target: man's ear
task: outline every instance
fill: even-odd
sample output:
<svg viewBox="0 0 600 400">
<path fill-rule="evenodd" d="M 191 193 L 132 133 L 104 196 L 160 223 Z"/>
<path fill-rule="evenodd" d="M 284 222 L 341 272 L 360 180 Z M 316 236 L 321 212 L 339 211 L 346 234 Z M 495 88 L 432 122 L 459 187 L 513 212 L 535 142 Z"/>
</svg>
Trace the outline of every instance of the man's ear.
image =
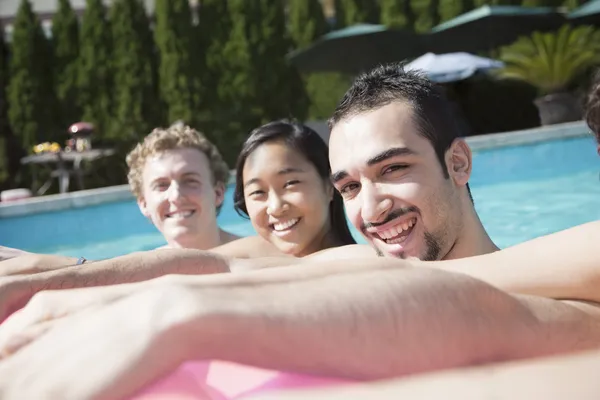
<svg viewBox="0 0 600 400">
<path fill-rule="evenodd" d="M 138 198 L 137 203 L 141 213 L 147 218 L 150 218 L 150 214 L 147 208 L 147 206 L 146 201 L 142 198 Z"/>
<path fill-rule="evenodd" d="M 218 207 L 222 204 L 225 198 L 225 193 L 226 189 L 224 184 L 220 182 L 214 185 L 215 195 L 215 206 Z"/>
<path fill-rule="evenodd" d="M 472 170 L 472 154 L 470 148 L 464 139 L 455 139 L 446 155 L 446 162 L 450 178 L 459 186 L 465 186 L 469 181 Z"/>
</svg>

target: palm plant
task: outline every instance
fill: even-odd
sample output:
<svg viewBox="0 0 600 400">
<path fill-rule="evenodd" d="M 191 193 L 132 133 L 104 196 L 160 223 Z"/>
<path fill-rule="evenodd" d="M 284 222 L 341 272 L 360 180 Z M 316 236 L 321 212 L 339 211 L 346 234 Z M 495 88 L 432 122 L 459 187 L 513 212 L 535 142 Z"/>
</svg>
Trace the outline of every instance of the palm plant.
<svg viewBox="0 0 600 400">
<path fill-rule="evenodd" d="M 535 100 L 539 113 L 542 125 L 547 125 L 578 120 L 582 117 L 582 105 L 578 98 L 569 91 L 575 82 L 594 66 L 600 64 L 600 31 L 596 30 L 590 26 L 580 26 L 575 28 L 565 25 L 556 32 L 550 33 L 535 32 L 530 37 L 522 37 L 512 44 L 501 49 L 499 58 L 505 63 L 505 67 L 499 71 L 500 77 L 524 81 L 537 88 L 542 96 Z"/>
<path fill-rule="evenodd" d="M 549 94 L 566 92 L 571 84 L 591 67 L 600 63 L 600 31 L 588 26 L 573 27 L 566 25 L 556 32 L 550 33 L 535 32 L 530 37 L 522 37 L 514 43 L 501 49 L 500 58 L 505 64 L 505 68 L 500 71 L 500 77 L 522 80 L 538 88 L 542 94 Z"/>
</svg>

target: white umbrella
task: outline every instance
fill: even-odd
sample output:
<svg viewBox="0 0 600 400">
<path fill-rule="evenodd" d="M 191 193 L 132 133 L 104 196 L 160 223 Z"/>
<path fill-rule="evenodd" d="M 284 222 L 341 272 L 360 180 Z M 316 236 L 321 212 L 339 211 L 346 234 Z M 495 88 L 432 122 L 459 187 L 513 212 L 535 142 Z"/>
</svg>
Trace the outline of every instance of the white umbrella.
<svg viewBox="0 0 600 400">
<path fill-rule="evenodd" d="M 458 52 L 454 53 L 440 54 L 427 53 L 404 66 L 406 70 L 420 70 L 424 72 L 430 80 L 437 82 L 451 82 L 465 79 L 475 74 L 476 72 L 502 68 L 504 64 L 503 62 L 487 58 L 477 56 L 464 52 Z"/>
</svg>

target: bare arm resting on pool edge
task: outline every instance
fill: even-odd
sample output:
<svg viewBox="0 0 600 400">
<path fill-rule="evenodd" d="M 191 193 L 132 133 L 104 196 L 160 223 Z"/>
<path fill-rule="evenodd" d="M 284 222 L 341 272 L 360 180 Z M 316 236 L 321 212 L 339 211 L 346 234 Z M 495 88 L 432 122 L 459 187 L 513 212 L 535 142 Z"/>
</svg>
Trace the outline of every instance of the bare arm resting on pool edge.
<svg viewBox="0 0 600 400">
<path fill-rule="evenodd" d="M 123 396 L 160 377 L 185 360 L 202 359 L 222 359 L 279 370 L 364 379 L 390 378 L 407 374 L 482 363 L 539 356 L 591 348 L 600 344 L 600 331 L 595 308 L 581 304 L 576 306 L 546 299 L 511 296 L 468 276 L 428 268 L 401 266 L 402 260 L 382 260 L 389 268 L 376 271 L 361 269 L 358 261 L 347 262 L 354 271 L 340 272 L 337 276 L 308 274 L 289 280 L 289 270 L 300 275 L 304 268 L 278 268 L 249 273 L 200 276 L 173 276 L 161 280 L 165 285 L 142 291 L 97 308 L 93 313 L 79 313 L 53 326 L 49 332 L 0 362 L 0 376 L 6 376 L 5 383 L 24 382 L 31 376 L 52 368 L 57 357 L 68 356 L 58 373 L 48 374 L 39 380 L 42 387 L 81 393 L 101 389 L 105 398 L 117 398 L 110 390 L 115 389 Z M 82 362 L 87 368 L 88 383 L 71 380 Z M 142 338 L 136 347 L 121 345 Z M 322 271 L 329 262 L 315 265 Z M 108 325 L 112 331 L 109 336 L 104 331 Z M 89 394 L 72 398 L 94 398 Z M 105 382 L 100 389 L 97 382 Z"/>
<path fill-rule="evenodd" d="M 492 254 L 463 259 L 422 264 L 429 266 L 467 274 L 511 293 L 534 295 L 552 298 L 600 302 L 600 292 L 596 289 L 600 283 L 600 248 L 593 239 L 600 234 L 600 220 L 543 237 Z M 184 250 L 178 249 L 141 253 L 87 265 L 83 268 L 76 267 L 18 278 L 11 286 L 19 285 L 22 289 L 11 289 L 12 294 L 3 294 L 0 288 L 0 297 L 4 297 L 4 308 L 13 311 L 23 306 L 25 301 L 40 290 L 93 286 L 140 281 L 166 274 L 180 273 L 189 274 L 227 272 L 231 266 L 223 258 L 195 250 Z M 354 245 L 327 250 L 303 259 L 283 258 L 280 263 L 279 258 L 236 260 L 238 270 L 249 270 L 268 266 L 288 265 L 297 261 L 302 265 L 302 277 L 306 274 L 336 274 L 346 270 L 363 269 L 375 270 L 387 267 L 390 260 L 374 258 L 367 262 L 352 264 L 339 259 L 344 258 L 358 259 L 368 257 L 369 253 L 364 253 L 364 246 Z M 288 268 L 286 273 L 289 280 L 296 280 L 299 272 Z M 315 260 L 331 260 L 327 266 L 314 265 Z M 12 304 L 11 297 L 18 298 L 20 304 Z M 0 309 L 0 321 L 6 316 Z"/>
<path fill-rule="evenodd" d="M 0 262 L 0 277 L 15 275 L 23 275 L 46 272 L 64 268 L 76 265 L 78 259 L 77 258 L 54 255 L 49 255 L 30 253 L 24 253 Z"/>
<path fill-rule="evenodd" d="M 283 284 L 259 282 L 256 274 L 232 275 L 228 281 L 219 276 L 181 280 L 181 284 L 198 295 L 197 304 L 213 304 L 220 291 L 208 292 L 216 298 L 203 300 L 202 288 L 223 286 L 223 300 L 215 314 L 203 310 L 184 324 L 178 337 L 189 344 L 189 359 L 222 359 L 270 368 L 353 378 L 375 379 L 445 368 L 546 355 L 600 346 L 600 322 L 597 308 L 583 304 L 574 305 L 541 298 L 511 296 L 481 282 L 463 275 L 426 268 L 400 267 L 389 260 L 391 268 L 377 271 L 358 270 L 333 276 L 301 279 Z M 274 280 L 284 270 L 262 271 Z M 206 337 L 207 326 L 215 329 L 220 334 Z"/>
<path fill-rule="evenodd" d="M 456 272 L 460 272 L 484 281 L 508 292 L 540 296 L 558 299 L 567 299 L 600 302 L 600 247 L 597 242 L 600 235 L 600 221 L 595 221 L 531 240 L 491 254 L 463 259 L 429 263 L 426 265 Z"/>
</svg>

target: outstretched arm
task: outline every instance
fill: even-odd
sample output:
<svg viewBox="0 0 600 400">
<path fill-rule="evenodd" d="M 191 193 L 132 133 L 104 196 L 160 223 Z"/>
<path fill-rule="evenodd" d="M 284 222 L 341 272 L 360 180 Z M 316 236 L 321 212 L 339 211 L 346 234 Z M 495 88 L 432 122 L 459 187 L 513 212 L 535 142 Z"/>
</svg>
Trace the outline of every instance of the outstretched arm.
<svg viewBox="0 0 600 400">
<path fill-rule="evenodd" d="M 21 253 L 11 258 L 0 261 L 0 277 L 6 276 L 23 275 L 32 274 L 50 271 L 75 265 L 78 259 L 76 258 L 54 255 L 48 255 L 32 253 Z"/>
<path fill-rule="evenodd" d="M 292 281 L 285 281 L 284 269 L 273 269 L 254 274 L 231 275 L 228 280 L 218 276 L 180 281 L 182 285 L 198 294 L 197 304 L 202 304 L 199 314 L 182 326 L 189 341 L 190 358 L 230 360 L 262 367 L 335 376 L 369 379 L 392 377 L 406 374 L 489 362 L 532 357 L 585 349 L 600 345 L 600 324 L 597 309 L 593 306 L 529 297 L 512 296 L 467 276 L 426 268 L 400 267 L 398 261 L 380 260 L 388 263 L 387 268 L 369 272 L 360 268 L 333 276 L 298 276 Z M 207 304 L 218 304 L 213 311 L 205 309 Z M 206 331 L 220 334 L 207 337 Z M 350 262 L 354 266 L 368 260 Z"/>
<path fill-rule="evenodd" d="M 249 397 L 248 400 L 302 400 L 306 399 L 317 400 L 372 400 L 395 399 L 446 400 L 451 392 L 451 398 L 462 399 L 529 400 L 533 399 L 556 400 L 571 398 L 579 400 L 596 400 L 600 391 L 600 384 L 597 378 L 597 372 L 600 367 L 600 351 L 594 350 L 580 353 L 531 360 L 421 375 L 416 377 L 355 385 L 339 388 L 277 392 Z"/>
<path fill-rule="evenodd" d="M 142 291 L 86 313 L 81 313 L 55 325 L 51 330 L 0 363 L 0 376 L 6 377 L 0 389 L 23 396 L 24 385 L 32 399 L 41 391 L 74 394 L 70 398 L 119 398 L 133 392 L 188 360 L 219 359 L 286 371 L 369 380 L 505 360 L 520 359 L 587 349 L 600 345 L 600 331 L 595 308 L 584 304 L 574 305 L 553 300 L 512 296 L 468 276 L 428 268 L 403 266 L 401 260 L 381 260 L 387 268 L 369 272 L 358 265 L 365 261 L 357 260 L 348 263 L 355 268 L 335 275 L 301 274 L 302 268 L 277 268 L 250 273 L 209 275 L 204 277 L 173 276 L 163 280 L 165 286 Z M 86 365 L 86 379 L 72 381 L 82 365 Z M 57 356 L 64 359 L 55 370 Z M 291 281 L 287 272 L 297 275 Z M 30 376 L 40 376 L 34 383 Z"/>
<path fill-rule="evenodd" d="M 11 259 L 15 257 L 21 256 L 26 254 L 30 254 L 29 252 L 22 250 L 14 248 L 12 248 L 4 246 L 0 246 L 0 262 L 3 261 Z"/>
<path fill-rule="evenodd" d="M 463 273 L 476 278 L 509 292 L 561 299 L 570 299 L 600 302 L 600 248 L 598 241 L 600 234 L 600 220 L 531 240 L 491 254 L 463 259 L 426 264 L 432 267 L 438 267 L 450 271 Z"/>
</svg>

